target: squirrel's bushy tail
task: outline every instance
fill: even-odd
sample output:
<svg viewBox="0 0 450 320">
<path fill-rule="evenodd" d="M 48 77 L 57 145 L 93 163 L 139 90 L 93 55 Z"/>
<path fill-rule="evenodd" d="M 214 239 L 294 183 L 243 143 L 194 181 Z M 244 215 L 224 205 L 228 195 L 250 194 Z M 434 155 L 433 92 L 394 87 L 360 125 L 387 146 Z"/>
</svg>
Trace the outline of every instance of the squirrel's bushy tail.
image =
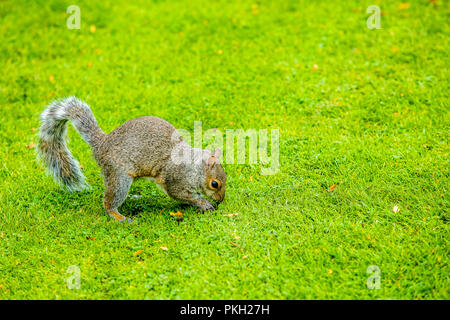
<svg viewBox="0 0 450 320">
<path fill-rule="evenodd" d="M 62 183 L 69 191 L 80 191 L 88 187 L 78 162 L 72 155 L 66 144 L 67 121 L 70 120 L 75 128 L 81 135 L 84 140 L 93 147 L 100 142 L 105 133 L 100 129 L 94 116 L 88 105 L 74 97 L 70 97 L 63 100 L 59 100 L 50 104 L 41 115 L 41 125 L 39 133 L 39 141 L 37 149 L 37 155 L 47 168 L 49 172 L 58 183 Z"/>
</svg>

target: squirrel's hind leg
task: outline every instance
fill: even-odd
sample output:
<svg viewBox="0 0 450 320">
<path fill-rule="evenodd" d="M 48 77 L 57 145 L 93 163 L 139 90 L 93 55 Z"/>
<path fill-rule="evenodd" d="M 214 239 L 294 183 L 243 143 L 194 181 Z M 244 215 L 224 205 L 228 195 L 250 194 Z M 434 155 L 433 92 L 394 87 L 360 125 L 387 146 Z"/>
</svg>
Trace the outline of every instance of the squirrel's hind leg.
<svg viewBox="0 0 450 320">
<path fill-rule="evenodd" d="M 109 216 L 110 216 L 116 220 L 123 222 L 132 222 L 132 220 L 123 215 L 119 213 L 118 208 L 125 200 L 128 194 L 128 192 L 133 180 L 129 175 L 125 174 L 117 174 L 116 172 L 108 173 L 109 174 L 104 173 L 105 179 L 105 183 L 106 189 L 104 193 L 104 206 Z"/>
</svg>

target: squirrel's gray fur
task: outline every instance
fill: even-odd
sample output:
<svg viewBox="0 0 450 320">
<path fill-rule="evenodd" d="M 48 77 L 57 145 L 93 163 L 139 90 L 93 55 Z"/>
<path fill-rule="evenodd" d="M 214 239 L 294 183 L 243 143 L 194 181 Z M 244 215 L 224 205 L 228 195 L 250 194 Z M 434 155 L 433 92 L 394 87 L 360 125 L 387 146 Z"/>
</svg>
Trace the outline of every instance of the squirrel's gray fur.
<svg viewBox="0 0 450 320">
<path fill-rule="evenodd" d="M 41 115 L 42 122 L 39 133 L 38 156 L 55 180 L 62 184 L 70 191 L 80 191 L 88 186 L 82 173 L 78 162 L 74 159 L 65 142 L 68 121 L 70 120 L 75 128 L 92 148 L 94 158 L 102 169 L 106 188 L 104 195 L 104 205 L 109 215 L 118 220 L 123 221 L 128 219 L 119 213 L 117 209 L 124 201 L 133 180 L 142 177 L 152 178 L 167 194 L 173 198 L 193 204 L 202 210 L 216 209 L 206 197 L 211 198 L 219 202 L 223 201 L 225 194 L 226 175 L 219 161 L 221 151 L 217 148 L 213 153 L 209 151 L 190 147 L 171 124 L 159 117 L 140 117 L 126 122 L 107 135 L 100 128 L 88 105 L 74 97 L 70 97 L 63 100 L 56 101 L 49 105 Z M 177 161 L 176 156 L 180 152 L 188 157 L 188 161 Z"/>
</svg>

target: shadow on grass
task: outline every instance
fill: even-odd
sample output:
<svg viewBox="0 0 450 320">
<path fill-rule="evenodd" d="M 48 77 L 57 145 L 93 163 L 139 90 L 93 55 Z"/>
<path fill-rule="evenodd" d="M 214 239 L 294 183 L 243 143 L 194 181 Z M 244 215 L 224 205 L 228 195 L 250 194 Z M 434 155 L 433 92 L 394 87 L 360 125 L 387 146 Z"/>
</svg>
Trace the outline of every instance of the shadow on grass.
<svg viewBox="0 0 450 320">
<path fill-rule="evenodd" d="M 171 219 L 170 212 L 185 211 L 186 209 L 195 210 L 195 208 L 188 204 L 168 199 L 156 198 L 149 197 L 145 196 L 140 196 L 142 197 L 136 198 L 128 197 L 124 203 L 119 207 L 119 211 L 126 216 L 136 216 L 142 214 L 164 214 Z"/>
</svg>

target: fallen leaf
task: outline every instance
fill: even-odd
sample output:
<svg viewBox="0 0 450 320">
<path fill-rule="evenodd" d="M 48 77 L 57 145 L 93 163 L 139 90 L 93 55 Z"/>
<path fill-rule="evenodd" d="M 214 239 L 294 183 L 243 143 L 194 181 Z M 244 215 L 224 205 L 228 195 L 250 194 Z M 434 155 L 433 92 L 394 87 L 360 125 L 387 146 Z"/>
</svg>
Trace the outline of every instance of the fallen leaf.
<svg viewBox="0 0 450 320">
<path fill-rule="evenodd" d="M 242 259 L 244 259 L 248 258 L 249 254 L 247 254 L 243 256 Z"/>
<path fill-rule="evenodd" d="M 332 274 L 333 272 L 332 268 L 331 270 L 330 268 L 328 271 L 329 274 Z"/>
<path fill-rule="evenodd" d="M 90 28 L 90 32 L 94 33 L 96 30 L 96 29 L 95 25 L 91 25 Z"/>
<path fill-rule="evenodd" d="M 30 149 L 34 148 L 34 142 L 32 142 L 26 147 Z"/>
<path fill-rule="evenodd" d="M 235 216 L 239 215 L 239 213 L 231 213 L 229 214 L 225 214 L 224 216 L 232 217 Z"/>
<path fill-rule="evenodd" d="M 159 248 L 165 251 L 168 251 L 168 248 L 164 246 L 162 246 Z"/>
<path fill-rule="evenodd" d="M 337 187 L 336 183 L 335 185 L 334 183 L 333 185 L 329 187 L 328 192 L 330 192 L 336 189 Z"/>
<path fill-rule="evenodd" d="M 96 238 L 97 237 L 86 236 L 86 239 L 91 240 L 95 240 Z"/>
<path fill-rule="evenodd" d="M 139 250 L 133 253 L 135 254 L 132 255 L 136 256 L 143 252 L 143 250 Z"/>
<path fill-rule="evenodd" d="M 313 66 L 313 70 L 317 70 L 319 68 L 317 64 L 314 64 Z"/>
<path fill-rule="evenodd" d="M 230 242 L 231 244 L 236 247 L 240 248 L 241 247 L 237 244 L 231 241 Z"/>
<path fill-rule="evenodd" d="M 404 10 L 409 8 L 410 6 L 410 4 L 408 3 L 401 3 L 398 7 L 399 10 Z"/>
<path fill-rule="evenodd" d="M 398 206 L 399 205 L 395 205 L 392 210 L 394 213 L 398 213 L 400 210 Z"/>
<path fill-rule="evenodd" d="M 158 239 L 153 241 L 154 243 L 161 242 L 163 241 Z"/>
<path fill-rule="evenodd" d="M 179 212 L 170 212 L 170 215 L 177 217 L 182 217 L 182 212 L 178 211 Z"/>
</svg>

